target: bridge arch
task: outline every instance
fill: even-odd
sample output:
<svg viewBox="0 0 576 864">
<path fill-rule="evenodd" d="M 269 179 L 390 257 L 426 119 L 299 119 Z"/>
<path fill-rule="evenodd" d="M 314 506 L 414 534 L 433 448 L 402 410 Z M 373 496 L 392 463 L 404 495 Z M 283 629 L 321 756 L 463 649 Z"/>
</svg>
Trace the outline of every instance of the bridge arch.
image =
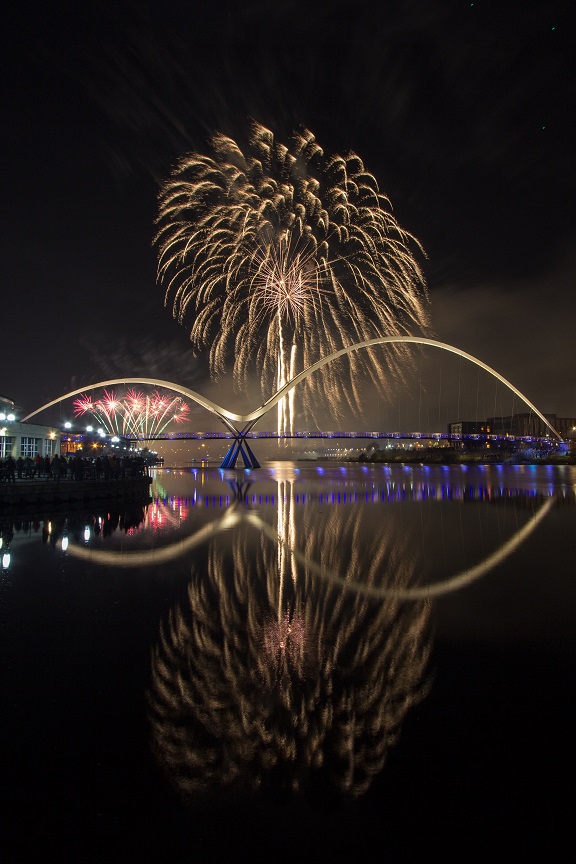
<svg viewBox="0 0 576 864">
<path fill-rule="evenodd" d="M 542 421 L 555 437 L 562 441 L 562 437 L 535 405 L 509 381 L 494 369 L 474 356 L 452 345 L 428 338 L 408 336 L 395 336 L 391 337 L 379 337 L 359 342 L 341 349 L 311 365 L 293 378 L 260 407 L 254 411 L 242 417 L 243 422 L 253 424 L 272 408 L 286 395 L 300 383 L 322 367 L 338 358 L 359 350 L 380 345 L 397 343 L 426 345 L 444 350 L 458 355 L 486 371 L 502 383 L 523 401 Z"/>
<path fill-rule="evenodd" d="M 127 384 L 137 384 L 163 387 L 185 396 L 205 408 L 227 426 L 232 432 L 237 433 L 232 422 L 242 422 L 244 418 L 219 406 L 211 400 L 191 389 L 179 384 L 159 379 L 125 377 L 121 378 L 111 379 L 87 385 L 69 392 L 43 405 L 23 418 L 23 423 L 36 415 L 58 403 L 88 391 L 103 387 Z"/>
<path fill-rule="evenodd" d="M 158 379 L 125 377 L 105 380 L 73 390 L 47 403 L 24 417 L 24 422 L 41 412 L 64 400 L 96 388 L 130 383 L 164 387 L 185 396 L 203 407 L 220 420 L 234 435 L 237 448 L 231 450 L 231 455 L 224 467 L 234 467 L 236 457 L 243 446 L 253 458 L 250 467 L 259 467 L 249 450 L 245 437 L 259 419 L 279 403 L 281 399 L 308 377 L 329 363 L 354 351 L 376 346 L 395 343 L 424 345 L 454 353 L 486 371 L 502 383 L 516 395 L 535 413 L 558 440 L 563 441 L 562 437 L 547 419 L 525 395 L 503 376 L 487 364 L 470 354 L 455 346 L 428 338 L 411 336 L 390 336 L 365 340 L 343 348 L 317 361 L 298 374 L 258 408 L 248 414 L 242 415 L 229 411 L 201 394 L 182 385 Z M 235 423 L 242 425 L 242 430 L 236 428 Z"/>
</svg>

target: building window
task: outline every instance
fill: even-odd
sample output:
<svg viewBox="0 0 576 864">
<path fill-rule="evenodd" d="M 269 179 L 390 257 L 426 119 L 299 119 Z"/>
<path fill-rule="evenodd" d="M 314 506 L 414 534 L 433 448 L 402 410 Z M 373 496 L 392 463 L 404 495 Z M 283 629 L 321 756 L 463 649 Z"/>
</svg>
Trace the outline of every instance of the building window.
<svg viewBox="0 0 576 864">
<path fill-rule="evenodd" d="M 54 448 L 55 443 L 54 439 L 44 439 L 44 455 L 53 456 L 55 451 L 55 446 Z"/>
<path fill-rule="evenodd" d="M 29 437 L 21 437 L 21 455 L 24 459 L 28 456 L 33 457 L 38 454 L 39 450 L 40 439 Z"/>
<path fill-rule="evenodd" d="M 13 437 L 0 436 L 0 458 L 3 459 L 12 454 L 13 441 Z"/>
</svg>

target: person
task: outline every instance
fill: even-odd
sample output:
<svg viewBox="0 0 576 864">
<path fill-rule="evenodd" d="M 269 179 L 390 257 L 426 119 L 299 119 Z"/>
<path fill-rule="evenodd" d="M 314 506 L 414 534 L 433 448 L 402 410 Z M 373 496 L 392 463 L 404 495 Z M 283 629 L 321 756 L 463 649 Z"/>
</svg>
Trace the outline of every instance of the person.
<svg viewBox="0 0 576 864">
<path fill-rule="evenodd" d="M 72 473 L 73 479 L 77 481 L 83 479 L 83 463 L 80 455 L 77 451 L 73 457 L 72 464 Z"/>
<path fill-rule="evenodd" d="M 15 483 L 15 479 L 16 463 L 14 459 L 10 453 L 6 458 L 5 463 L 5 474 L 6 482 Z"/>
<path fill-rule="evenodd" d="M 59 454 L 55 453 L 52 458 L 50 463 L 50 467 L 52 478 L 59 480 L 60 478 L 60 459 Z"/>
<path fill-rule="evenodd" d="M 39 453 L 36 453 L 34 459 L 35 470 L 35 474 L 38 478 L 42 475 L 44 466 L 44 462 L 42 458 Z"/>
<path fill-rule="evenodd" d="M 18 479 L 22 479 L 24 467 L 24 461 L 21 455 L 20 455 L 16 461 L 16 470 Z"/>
<path fill-rule="evenodd" d="M 65 455 L 61 453 L 60 456 L 60 474 L 63 479 L 67 478 L 69 469 L 69 459 Z"/>
<path fill-rule="evenodd" d="M 24 476 L 29 479 L 34 476 L 34 464 L 32 459 L 30 455 L 27 455 L 24 460 Z"/>
</svg>

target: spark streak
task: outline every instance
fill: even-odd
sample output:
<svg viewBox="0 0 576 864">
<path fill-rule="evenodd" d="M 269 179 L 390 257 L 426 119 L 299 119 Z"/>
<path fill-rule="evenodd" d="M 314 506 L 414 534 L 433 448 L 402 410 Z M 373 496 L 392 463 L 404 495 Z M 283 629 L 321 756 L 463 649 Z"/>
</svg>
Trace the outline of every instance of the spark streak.
<svg viewBox="0 0 576 864">
<path fill-rule="evenodd" d="M 345 346 L 383 334 L 403 335 L 428 329 L 427 294 L 423 275 L 415 256 L 423 251 L 414 237 L 400 227 L 391 212 L 391 204 L 356 154 L 326 157 L 310 131 L 295 133 L 291 149 L 277 142 L 269 129 L 254 123 L 246 154 L 233 139 L 217 133 L 211 140 L 212 156 L 191 152 L 180 161 L 161 190 L 157 222 L 158 280 L 165 288 L 165 302 L 179 321 L 191 320 L 190 338 L 196 351 L 208 350 L 213 377 L 223 375 L 231 358 L 236 389 L 246 390 L 253 371 L 258 372 L 263 392 L 288 380 L 288 376 Z M 385 370 L 372 352 L 351 356 L 338 369 L 332 368 L 324 380 L 307 381 L 303 395 L 303 408 L 313 416 L 321 403 L 336 411 L 346 402 L 355 409 L 361 400 L 354 376 L 365 372 L 384 396 L 386 374 L 401 375 L 406 351 L 397 345 L 395 362 Z M 279 422 L 285 425 L 292 410 L 279 411 Z"/>
<path fill-rule="evenodd" d="M 189 418 L 189 407 L 180 396 L 167 395 L 156 389 L 150 395 L 131 389 L 118 398 L 113 391 L 104 390 L 104 398 L 96 399 L 84 394 L 74 401 L 74 414 L 78 417 L 90 413 L 109 434 L 145 439 L 161 434 L 170 422 L 183 423 Z"/>
</svg>

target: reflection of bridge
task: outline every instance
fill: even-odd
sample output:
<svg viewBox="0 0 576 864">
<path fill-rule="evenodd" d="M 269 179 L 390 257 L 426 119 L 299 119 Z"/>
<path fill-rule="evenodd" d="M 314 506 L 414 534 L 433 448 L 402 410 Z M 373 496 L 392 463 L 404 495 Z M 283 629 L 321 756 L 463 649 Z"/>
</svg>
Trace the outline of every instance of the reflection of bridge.
<svg viewBox="0 0 576 864">
<path fill-rule="evenodd" d="M 445 579 L 426 585 L 403 587 L 396 584 L 381 586 L 363 582 L 357 574 L 341 574 L 327 568 L 321 561 L 312 557 L 307 549 L 297 547 L 295 535 L 288 539 L 279 531 L 277 515 L 272 524 L 250 506 L 249 483 L 226 481 L 232 492 L 230 503 L 227 497 L 194 491 L 190 499 L 185 499 L 186 505 L 197 505 L 203 510 L 217 509 L 223 513 L 189 534 L 178 532 L 177 539 L 167 544 L 144 549 L 129 548 L 129 544 L 118 550 L 87 546 L 85 542 L 69 543 L 67 553 L 93 563 L 124 568 L 140 568 L 157 565 L 178 558 L 214 538 L 217 534 L 235 529 L 243 523 L 257 530 L 279 548 L 283 548 L 306 570 L 330 584 L 340 586 L 351 592 L 379 599 L 419 600 L 442 595 L 460 588 L 486 575 L 495 567 L 500 565 L 528 539 L 555 504 L 557 497 L 548 486 L 541 494 L 534 488 L 503 488 L 488 481 L 485 485 L 438 482 L 397 482 L 397 478 L 376 487 L 361 485 L 358 490 L 341 493 L 338 486 L 319 498 L 328 506 L 339 506 L 342 502 L 348 509 L 353 502 L 365 506 L 410 501 L 427 502 L 466 501 L 516 501 L 525 503 L 531 518 L 519 526 L 513 535 L 481 561 Z M 310 506 L 311 495 L 303 495 L 294 499 L 292 494 L 291 505 Z M 274 494 L 266 497 L 266 504 L 276 508 Z M 179 498 L 177 509 L 179 513 L 182 502 Z M 276 482 L 281 483 L 283 478 L 277 477 Z M 214 474 L 211 479 L 222 476 Z"/>
<path fill-rule="evenodd" d="M 439 348 L 470 361 L 479 368 L 486 371 L 500 381 L 523 401 L 540 419 L 556 439 L 562 441 L 561 437 L 548 420 L 519 390 L 495 370 L 478 359 L 454 346 L 427 338 L 407 336 L 380 337 L 356 343 L 341 349 L 313 364 L 295 376 L 262 405 L 250 413 L 243 415 L 228 411 L 195 391 L 175 383 L 155 379 L 141 378 L 120 378 L 99 382 L 70 392 L 48 403 L 25 417 L 22 421 L 27 421 L 33 416 L 57 403 L 91 389 L 108 386 L 130 383 L 163 386 L 187 397 L 205 408 L 220 420 L 229 431 L 232 444 L 222 463 L 222 468 L 235 468 L 238 457 L 242 458 L 245 468 L 260 467 L 248 443 L 248 439 L 267 436 L 252 433 L 252 429 L 259 419 L 275 406 L 291 391 L 303 381 L 326 365 L 355 351 L 391 344 L 414 344 Z M 240 424 L 242 428 L 237 428 L 236 424 Z M 221 436 L 226 439 L 226 433 Z"/>
</svg>

